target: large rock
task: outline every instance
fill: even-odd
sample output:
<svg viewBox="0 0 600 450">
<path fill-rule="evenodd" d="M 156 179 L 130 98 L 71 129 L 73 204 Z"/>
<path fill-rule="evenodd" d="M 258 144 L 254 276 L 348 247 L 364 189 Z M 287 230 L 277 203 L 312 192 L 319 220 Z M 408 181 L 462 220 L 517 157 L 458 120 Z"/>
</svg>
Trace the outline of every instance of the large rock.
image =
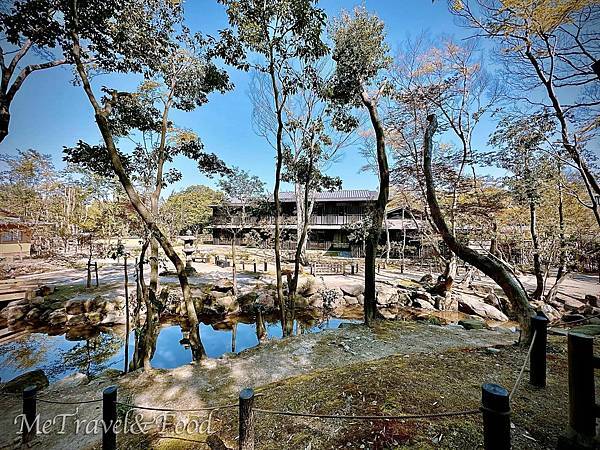
<svg viewBox="0 0 600 450">
<path fill-rule="evenodd" d="M 593 307 L 600 307 L 600 303 L 599 299 L 597 295 L 596 295 L 589 294 L 585 295 L 585 303 Z"/>
<path fill-rule="evenodd" d="M 263 307 L 266 310 L 275 308 L 275 301 L 274 297 L 270 294 L 266 292 L 262 292 L 264 293 L 259 294 L 257 298 L 256 299 L 256 303 Z"/>
<path fill-rule="evenodd" d="M 432 306 L 435 303 L 432 297 L 428 292 L 424 291 L 415 291 L 412 296 L 413 300 L 414 301 L 418 300 L 420 301 L 424 301 L 430 303 Z"/>
<path fill-rule="evenodd" d="M 412 299 L 409 293 L 401 290 L 400 289 L 397 293 L 397 301 L 399 305 L 403 306 L 407 306 L 411 305 L 412 301 Z"/>
<path fill-rule="evenodd" d="M 433 276 L 430 274 L 426 274 L 422 276 L 419 281 L 421 283 L 433 283 Z"/>
<path fill-rule="evenodd" d="M 48 319 L 50 325 L 54 326 L 63 325 L 68 321 L 68 317 L 66 311 L 63 309 L 53 311 L 49 316 Z"/>
<path fill-rule="evenodd" d="M 221 280 L 216 281 L 214 285 L 213 286 L 213 290 L 219 291 L 222 292 L 227 292 L 233 290 L 233 282 L 227 279 L 219 279 Z"/>
<path fill-rule="evenodd" d="M 126 316 L 124 315 L 118 315 L 112 312 L 110 313 L 109 313 L 100 321 L 100 325 L 110 326 L 111 325 L 125 325 L 126 323 Z"/>
<path fill-rule="evenodd" d="M 348 306 L 359 304 L 359 302 L 357 298 L 352 296 L 346 295 L 345 294 L 344 298 L 346 305 L 350 305 Z"/>
<path fill-rule="evenodd" d="M 362 284 L 345 284 L 341 286 L 340 287 L 340 288 L 344 295 L 350 296 L 352 297 L 356 297 L 359 295 L 364 294 L 364 285 Z"/>
<path fill-rule="evenodd" d="M 319 308 L 319 309 L 323 307 L 323 298 L 321 294 L 317 293 L 308 298 L 309 305 L 315 308 Z"/>
<path fill-rule="evenodd" d="M 216 300 L 220 298 L 228 296 L 230 294 L 227 292 L 215 290 L 213 290 L 208 294 L 212 299 Z"/>
<path fill-rule="evenodd" d="M 19 305 L 13 306 L 7 308 L 5 317 L 10 321 L 15 321 L 23 319 L 27 314 L 30 308 L 28 305 Z"/>
<path fill-rule="evenodd" d="M 16 393 L 21 393 L 26 387 L 35 385 L 38 389 L 42 389 L 49 386 L 49 381 L 43 370 L 38 369 L 23 374 L 7 382 L 3 389 L 5 392 Z"/>
<path fill-rule="evenodd" d="M 239 306 L 235 297 L 233 296 L 224 296 L 226 297 L 221 297 L 217 299 L 216 298 L 215 304 L 218 308 L 222 308 L 227 312 L 233 312 L 238 310 Z"/>
<path fill-rule="evenodd" d="M 579 312 L 583 312 L 586 306 L 586 304 L 578 300 L 570 298 L 565 298 L 564 301 L 564 308 L 566 311 Z"/>
<path fill-rule="evenodd" d="M 462 294 L 458 302 L 459 306 L 458 310 L 465 313 L 476 315 L 485 319 L 500 321 L 508 321 L 508 317 L 496 308 L 483 302 L 478 297 L 466 294 Z"/>
<path fill-rule="evenodd" d="M 86 314 L 86 318 L 89 323 L 89 324 L 94 326 L 100 324 L 103 318 L 103 316 L 100 312 L 96 311 L 94 311 Z"/>
<path fill-rule="evenodd" d="M 77 298 L 68 300 L 65 304 L 65 309 L 68 315 L 77 315 L 85 313 L 91 305 L 91 299 Z"/>
<path fill-rule="evenodd" d="M 418 308 L 430 310 L 434 310 L 435 309 L 433 305 L 428 301 L 422 298 L 415 298 L 412 303 L 412 306 Z"/>
<path fill-rule="evenodd" d="M 377 303 L 380 305 L 388 305 L 397 303 L 398 297 L 397 289 L 393 287 L 383 285 L 385 286 L 377 286 Z"/>
<path fill-rule="evenodd" d="M 308 276 L 304 278 L 302 283 L 298 289 L 299 294 L 305 297 L 310 297 L 318 292 L 319 287 L 319 283 L 316 277 L 312 276 Z"/>
<path fill-rule="evenodd" d="M 26 320 L 32 322 L 39 321 L 42 314 L 41 310 L 37 308 L 33 308 L 28 312 L 26 316 Z"/>
<path fill-rule="evenodd" d="M 489 293 L 483 300 L 486 304 L 490 305 L 500 310 L 502 310 L 502 305 L 497 295 L 493 293 Z"/>
</svg>

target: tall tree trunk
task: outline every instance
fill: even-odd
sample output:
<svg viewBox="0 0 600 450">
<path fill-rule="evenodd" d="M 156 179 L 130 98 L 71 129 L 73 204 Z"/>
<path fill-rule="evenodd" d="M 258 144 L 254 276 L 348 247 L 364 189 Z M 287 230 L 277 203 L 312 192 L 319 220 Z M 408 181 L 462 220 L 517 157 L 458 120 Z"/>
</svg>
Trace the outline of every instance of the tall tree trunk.
<svg viewBox="0 0 600 450">
<path fill-rule="evenodd" d="M 424 138 L 424 161 L 423 165 L 426 185 L 426 195 L 432 218 L 436 225 L 443 240 L 456 255 L 468 263 L 480 270 L 495 281 L 503 290 L 517 315 L 526 343 L 530 338 L 530 318 L 533 312 L 525 289 L 513 272 L 500 260 L 490 255 L 479 254 L 478 252 L 459 242 L 455 235 L 450 230 L 443 215 L 437 198 L 432 170 L 432 158 L 433 136 L 437 128 L 437 119 L 434 114 L 427 117 L 428 124 Z"/>
<path fill-rule="evenodd" d="M 85 68 L 81 60 L 81 49 L 77 34 L 72 31 L 72 55 L 84 90 L 94 109 L 96 122 L 109 154 L 113 168 L 133 207 L 152 235 L 162 247 L 166 255 L 175 266 L 186 306 L 188 320 L 193 329 L 198 329 L 199 322 L 192 299 L 191 291 L 185 269 L 185 265 L 175 250 L 169 239 L 165 235 L 156 223 L 156 219 L 144 204 L 140 198 L 124 168 L 117 151 L 110 126 L 107 119 L 109 111 L 100 106 L 94 94 Z M 194 359 L 201 357 L 199 351 L 201 344 L 198 332 L 193 332 L 190 339 Z"/>
<path fill-rule="evenodd" d="M 313 172 L 313 159 L 311 155 L 306 176 L 306 182 L 304 186 L 302 200 L 302 227 L 296 247 L 293 278 L 292 279 L 289 288 L 288 286 L 290 298 L 293 299 L 297 291 L 299 276 L 299 271 L 302 252 L 305 247 L 309 224 L 309 212 L 310 189 Z"/>
<path fill-rule="evenodd" d="M 232 248 L 231 246 L 232 252 L 232 274 L 233 292 L 234 296 L 237 296 L 238 292 L 237 283 L 237 264 L 236 243 L 235 245 L 236 237 L 236 233 L 232 231 Z"/>
<path fill-rule="evenodd" d="M 558 205 L 559 227 L 559 246 L 560 248 L 558 269 L 556 277 L 556 281 L 560 280 L 566 272 L 566 248 L 565 229 L 565 225 L 563 203 L 563 193 L 562 184 L 559 179 L 558 188 Z M 559 177 L 560 175 L 560 165 L 559 167 Z"/>
<path fill-rule="evenodd" d="M 405 214 L 405 208 L 403 208 L 402 213 L 402 237 L 401 258 L 401 273 L 403 274 L 405 270 L 405 258 L 406 242 L 407 234 L 406 236 Z"/>
<path fill-rule="evenodd" d="M 124 262 L 124 282 L 125 300 L 126 330 L 125 337 L 124 360 L 124 373 L 128 373 L 129 361 L 129 343 L 130 321 L 129 301 L 128 280 L 128 272 L 127 255 L 125 255 Z"/>
<path fill-rule="evenodd" d="M 275 208 L 275 225 L 274 246 L 276 273 L 276 286 L 277 300 L 280 308 L 282 327 L 285 334 L 286 309 L 283 291 L 281 253 L 281 226 L 280 222 L 281 216 L 281 205 L 279 196 L 283 161 L 283 133 L 284 129 L 283 116 L 283 107 L 277 82 L 274 64 L 272 58 L 269 67 L 269 71 L 271 79 L 277 119 L 276 146 L 276 164 L 275 181 L 273 193 Z"/>
<path fill-rule="evenodd" d="M 529 201 L 530 219 L 530 231 L 533 247 L 533 269 L 536 280 L 536 288 L 532 294 L 532 298 L 536 299 L 540 299 L 544 291 L 544 278 L 541 265 L 540 254 L 540 248 L 537 230 L 537 215 L 535 202 L 531 200 Z"/>
<path fill-rule="evenodd" d="M 377 246 L 381 235 L 383 222 L 386 208 L 389 196 L 389 170 L 385 146 L 385 134 L 377 112 L 376 106 L 364 91 L 362 94 L 362 101 L 369 113 L 371 123 L 375 133 L 376 139 L 377 158 L 379 173 L 379 192 L 372 215 L 372 228 L 366 241 L 365 256 L 365 281 L 364 306 L 365 324 L 369 326 L 378 318 L 376 299 L 376 281 L 375 277 L 376 255 Z"/>
</svg>

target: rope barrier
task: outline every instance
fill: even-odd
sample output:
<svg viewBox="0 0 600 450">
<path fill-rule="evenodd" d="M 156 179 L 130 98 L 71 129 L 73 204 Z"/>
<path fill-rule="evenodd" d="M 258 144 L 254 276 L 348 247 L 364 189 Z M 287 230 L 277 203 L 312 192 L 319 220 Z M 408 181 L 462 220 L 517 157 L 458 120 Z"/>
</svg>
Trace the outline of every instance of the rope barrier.
<svg viewBox="0 0 600 450">
<path fill-rule="evenodd" d="M 95 403 L 99 403 L 103 401 L 102 399 L 88 400 L 74 401 L 70 402 L 64 401 L 51 400 L 37 397 L 37 401 L 44 403 L 53 404 L 71 405 L 88 404 Z"/>
<path fill-rule="evenodd" d="M 458 416 L 479 414 L 481 409 L 474 409 L 461 411 L 451 412 L 432 413 L 426 414 L 398 415 L 383 416 L 377 415 L 337 415 L 319 414 L 303 413 L 287 411 L 272 410 L 256 408 L 252 411 L 268 414 L 301 417 L 305 417 L 327 419 L 361 420 L 398 420 L 419 419 L 436 418 Z"/>
<path fill-rule="evenodd" d="M 208 411 L 222 409 L 236 408 L 239 406 L 237 403 L 207 407 L 190 409 L 178 409 L 164 408 L 148 407 L 131 404 L 120 402 L 114 402 L 118 405 L 131 408 L 145 410 L 153 411 L 174 412 L 191 412 Z"/>
<path fill-rule="evenodd" d="M 509 400 L 512 400 L 513 396 L 516 391 L 521 379 L 526 365 L 530 358 L 531 353 L 537 334 L 537 330 L 535 330 L 525 359 L 521 368 L 519 374 L 511 391 L 509 395 Z"/>
<path fill-rule="evenodd" d="M 600 317 L 600 314 L 595 314 L 583 318 L 572 321 L 564 321 L 562 318 L 558 320 L 552 322 L 552 324 L 560 324 L 562 323 L 568 325 L 576 324 L 590 320 L 590 319 Z"/>
</svg>

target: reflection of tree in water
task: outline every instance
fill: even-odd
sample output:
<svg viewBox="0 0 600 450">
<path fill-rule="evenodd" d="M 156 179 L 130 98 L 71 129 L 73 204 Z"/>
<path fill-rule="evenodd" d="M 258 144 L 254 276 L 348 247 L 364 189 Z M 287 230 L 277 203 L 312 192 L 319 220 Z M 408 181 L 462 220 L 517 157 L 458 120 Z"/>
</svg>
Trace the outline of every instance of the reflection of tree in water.
<svg viewBox="0 0 600 450">
<path fill-rule="evenodd" d="M 85 373 L 88 379 L 108 368 L 110 366 L 109 361 L 120 349 L 123 344 L 123 340 L 119 337 L 110 333 L 105 333 L 78 343 L 69 350 L 62 352 L 63 370 L 75 370 L 79 372 Z"/>
<path fill-rule="evenodd" d="M 46 335 L 40 335 L 32 334 L 1 347 L 2 361 L 2 366 L 9 367 L 25 371 L 42 367 L 45 360 L 51 349 L 48 341 Z"/>
</svg>

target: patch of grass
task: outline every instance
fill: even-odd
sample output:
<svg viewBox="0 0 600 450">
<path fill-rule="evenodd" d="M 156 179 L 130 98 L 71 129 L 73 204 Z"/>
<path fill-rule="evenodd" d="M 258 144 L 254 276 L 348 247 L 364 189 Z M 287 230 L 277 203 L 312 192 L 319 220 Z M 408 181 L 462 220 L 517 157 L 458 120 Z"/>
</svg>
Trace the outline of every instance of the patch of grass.
<svg viewBox="0 0 600 450">
<path fill-rule="evenodd" d="M 480 406 L 481 384 L 488 382 L 498 383 L 510 390 L 525 356 L 525 350 L 519 347 L 501 347 L 500 354 L 490 354 L 482 350 L 461 349 L 433 355 L 424 354 L 407 356 L 397 355 L 370 362 L 352 364 L 341 368 L 320 370 L 257 388 L 261 395 L 256 401 L 257 408 L 341 415 L 387 415 L 427 413 L 476 409 Z M 310 443 L 313 449 L 328 448 L 352 448 L 395 449 L 424 449 L 435 448 L 456 449 L 481 447 L 483 440 L 481 418 L 480 414 L 430 420 L 360 421 L 315 419 L 280 416 L 257 413 L 256 422 L 257 449 L 286 449 L 305 448 Z M 551 346 L 557 350 L 548 361 L 549 372 L 547 389 L 541 390 L 530 387 L 525 376 L 512 402 L 513 441 L 514 448 L 554 448 L 558 436 L 566 430 L 568 397 L 565 340 L 560 337 L 551 337 Z M 228 415 L 223 420 L 219 434 L 233 444 L 237 433 L 237 419 Z M 527 432 L 536 442 L 522 436 Z"/>
</svg>

